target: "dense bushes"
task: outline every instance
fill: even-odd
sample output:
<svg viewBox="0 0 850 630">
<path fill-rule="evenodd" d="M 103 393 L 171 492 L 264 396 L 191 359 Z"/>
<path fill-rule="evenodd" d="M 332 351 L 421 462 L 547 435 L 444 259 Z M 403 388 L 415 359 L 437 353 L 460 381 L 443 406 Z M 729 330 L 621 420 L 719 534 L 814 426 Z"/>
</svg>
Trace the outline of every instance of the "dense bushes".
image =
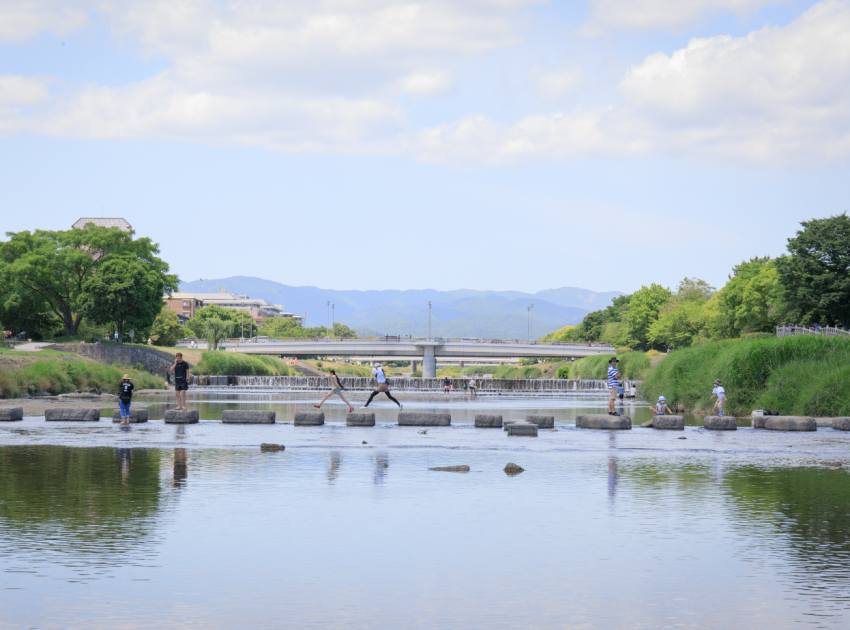
<svg viewBox="0 0 850 630">
<path fill-rule="evenodd" d="M 192 373 L 200 375 L 244 375 L 281 376 L 287 376 L 291 373 L 286 363 L 277 357 L 241 354 L 234 352 L 214 351 L 208 351 L 203 353 L 201 362 L 192 367 Z"/>
<path fill-rule="evenodd" d="M 92 392 L 117 394 L 120 381 L 124 373 L 130 373 L 137 390 L 146 389 L 165 389 L 165 382 L 162 378 L 118 364 L 106 365 L 85 359 L 58 359 L 56 360 L 40 360 L 12 371 L 0 370 L 0 398 L 14 398 L 22 395 L 46 392 L 53 395 L 72 392 Z"/>
<path fill-rule="evenodd" d="M 580 359 L 570 365 L 568 378 L 575 379 L 591 379 L 600 380 L 607 379 L 607 368 L 611 355 L 604 354 Z M 624 378 L 632 380 L 643 379 L 649 370 L 651 363 L 650 357 L 641 352 L 627 352 L 619 357 L 618 369 Z M 559 378 L 563 378 L 561 372 L 564 366 L 559 369 Z"/>
<path fill-rule="evenodd" d="M 815 416 L 850 415 L 850 340 L 815 336 L 798 336 L 784 339 L 774 338 L 711 343 L 674 352 L 650 371 L 640 392 L 651 401 L 660 395 L 666 396 L 670 405 L 679 404 L 690 410 L 709 408 L 713 379 L 722 379 L 728 398 L 727 410 L 733 415 L 749 415 L 753 409 L 776 410 L 783 414 Z"/>
</svg>

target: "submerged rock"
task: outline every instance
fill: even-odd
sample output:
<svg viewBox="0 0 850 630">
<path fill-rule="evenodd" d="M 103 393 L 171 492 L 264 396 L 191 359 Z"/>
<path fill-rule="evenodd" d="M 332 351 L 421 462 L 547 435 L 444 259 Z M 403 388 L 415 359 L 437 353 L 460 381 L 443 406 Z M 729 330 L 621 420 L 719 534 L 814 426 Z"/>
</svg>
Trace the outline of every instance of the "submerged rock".
<svg viewBox="0 0 850 630">
<path fill-rule="evenodd" d="M 513 463 L 509 463 L 504 467 L 504 472 L 509 475 L 515 475 L 525 471 L 523 468 Z"/>
<path fill-rule="evenodd" d="M 470 467 L 466 465 L 456 465 L 458 466 L 436 467 L 428 468 L 432 471 L 457 472 L 470 472 Z"/>
<path fill-rule="evenodd" d="M 286 446 L 283 445 L 267 443 L 260 444 L 261 452 L 271 452 L 284 451 Z"/>
</svg>

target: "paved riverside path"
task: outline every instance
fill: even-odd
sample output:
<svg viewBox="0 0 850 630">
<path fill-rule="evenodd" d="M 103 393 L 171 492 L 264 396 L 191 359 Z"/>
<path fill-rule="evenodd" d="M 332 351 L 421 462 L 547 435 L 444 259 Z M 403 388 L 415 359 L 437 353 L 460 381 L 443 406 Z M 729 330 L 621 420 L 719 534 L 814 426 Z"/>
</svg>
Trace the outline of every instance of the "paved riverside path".
<svg viewBox="0 0 850 630">
<path fill-rule="evenodd" d="M 602 354 L 610 355 L 615 353 L 615 348 L 607 346 L 556 343 L 544 343 L 492 340 L 480 342 L 445 340 L 405 339 L 388 341 L 379 339 L 326 339 L 312 340 L 308 339 L 278 340 L 268 342 L 227 344 L 227 349 L 246 354 L 278 355 L 291 357 L 308 356 L 342 356 L 356 358 L 369 358 L 422 360 L 423 378 L 436 378 L 436 358 L 460 360 L 485 360 L 523 358 L 580 358 Z"/>
</svg>

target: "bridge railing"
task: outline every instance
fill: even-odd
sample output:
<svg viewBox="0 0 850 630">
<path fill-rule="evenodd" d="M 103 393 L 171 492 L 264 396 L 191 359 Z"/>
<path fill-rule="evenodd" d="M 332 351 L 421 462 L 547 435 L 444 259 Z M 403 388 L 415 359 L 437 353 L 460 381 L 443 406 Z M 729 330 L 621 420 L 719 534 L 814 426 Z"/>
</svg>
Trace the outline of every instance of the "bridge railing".
<svg viewBox="0 0 850 630">
<path fill-rule="evenodd" d="M 559 347 L 613 347 L 612 344 L 588 342 L 547 342 L 531 339 L 498 339 L 466 338 L 455 338 L 435 337 L 430 339 L 422 337 L 408 337 L 386 336 L 388 337 L 348 338 L 323 337 L 281 338 L 277 339 L 269 338 L 234 338 L 228 339 L 222 344 L 229 347 L 235 345 L 260 344 L 330 343 L 406 343 L 429 342 L 467 344 L 502 344 Z M 191 339 L 178 340 L 178 346 L 185 347 L 191 343 Z M 200 343 L 206 343 L 202 340 L 196 340 Z"/>
<path fill-rule="evenodd" d="M 777 337 L 788 337 L 796 335 L 820 335 L 830 337 L 835 337 L 839 336 L 850 337 L 850 331 L 844 330 L 843 328 L 825 327 L 812 328 L 800 326 L 777 326 L 776 331 Z"/>
</svg>

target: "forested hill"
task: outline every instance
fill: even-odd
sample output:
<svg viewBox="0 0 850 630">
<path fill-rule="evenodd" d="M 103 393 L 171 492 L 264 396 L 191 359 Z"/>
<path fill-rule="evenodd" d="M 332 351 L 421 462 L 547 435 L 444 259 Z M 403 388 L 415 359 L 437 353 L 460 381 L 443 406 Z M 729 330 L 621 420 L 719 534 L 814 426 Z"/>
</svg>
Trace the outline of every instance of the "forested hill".
<svg viewBox="0 0 850 630">
<path fill-rule="evenodd" d="M 420 290 L 390 290 L 362 291 L 323 289 L 315 287 L 296 287 L 258 278 L 237 276 L 223 279 L 182 282 L 179 290 L 213 293 L 224 287 L 228 293 L 237 293 L 283 305 L 287 311 L 302 315 L 307 312 L 307 326 L 325 325 L 328 301 L 335 305 L 335 319 L 357 330 L 359 334 L 428 335 L 428 302 L 432 301 L 432 335 L 447 336 L 525 338 L 528 318 L 527 306 L 534 304 L 534 336 L 539 337 L 569 324 L 577 324 L 588 312 L 606 307 L 621 292 L 598 292 L 572 287 L 547 290 L 532 294 L 515 291 L 479 291 L 462 289 L 454 291 Z"/>
</svg>

